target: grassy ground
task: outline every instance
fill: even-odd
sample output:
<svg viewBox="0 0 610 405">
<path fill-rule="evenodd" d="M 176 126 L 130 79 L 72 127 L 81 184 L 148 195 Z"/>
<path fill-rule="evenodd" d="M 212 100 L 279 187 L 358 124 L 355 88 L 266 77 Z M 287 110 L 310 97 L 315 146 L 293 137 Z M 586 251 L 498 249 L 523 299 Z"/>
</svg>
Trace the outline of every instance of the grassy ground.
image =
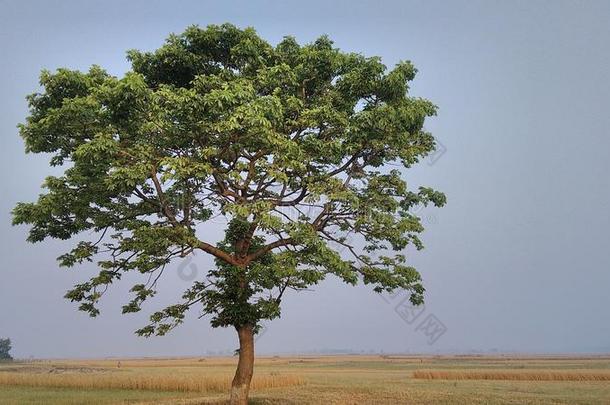
<svg viewBox="0 0 610 405">
<path fill-rule="evenodd" d="M 563 375 L 609 376 L 610 358 L 600 357 L 582 358 L 445 356 L 441 357 L 373 356 L 306 356 L 302 357 L 267 357 L 257 359 L 255 372 L 257 380 L 251 396 L 253 404 L 554 404 L 610 404 L 610 381 L 542 381 L 540 376 Z M 234 358 L 193 359 L 168 359 L 122 360 L 119 369 L 117 360 L 52 361 L 6 365 L 0 365 L 0 404 L 184 404 L 225 403 L 227 388 L 236 363 Z M 442 379 L 446 376 L 465 375 L 464 379 Z M 481 376 L 486 379 L 469 379 L 473 376 Z M 414 378 L 414 372 L 419 372 L 420 378 Z"/>
</svg>

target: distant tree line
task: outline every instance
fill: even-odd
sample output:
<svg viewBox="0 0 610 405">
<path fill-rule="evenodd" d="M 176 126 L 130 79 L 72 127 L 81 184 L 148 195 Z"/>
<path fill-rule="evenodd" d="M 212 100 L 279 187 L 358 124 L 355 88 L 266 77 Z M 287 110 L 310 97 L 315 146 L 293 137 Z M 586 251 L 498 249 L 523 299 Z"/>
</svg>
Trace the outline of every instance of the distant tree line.
<svg viewBox="0 0 610 405">
<path fill-rule="evenodd" d="M 10 352 L 12 347 L 11 344 L 11 340 L 7 338 L 0 338 L 0 361 L 9 361 L 13 359 L 9 352 Z"/>
</svg>

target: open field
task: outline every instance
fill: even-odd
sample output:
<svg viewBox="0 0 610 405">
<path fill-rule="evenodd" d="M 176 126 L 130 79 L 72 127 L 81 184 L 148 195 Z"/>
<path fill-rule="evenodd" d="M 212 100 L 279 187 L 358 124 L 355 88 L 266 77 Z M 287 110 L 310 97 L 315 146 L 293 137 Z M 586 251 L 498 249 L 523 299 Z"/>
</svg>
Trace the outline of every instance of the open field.
<svg viewBox="0 0 610 405">
<path fill-rule="evenodd" d="M 416 356 L 302 356 L 298 357 L 262 357 L 257 359 L 251 399 L 254 404 L 393 404 L 610 404 L 610 357 L 600 357 Z M 178 359 L 120 359 L 104 360 L 74 360 L 0 364 L 0 404 L 181 404 L 224 403 L 236 362 L 236 358 L 182 358 Z"/>
</svg>

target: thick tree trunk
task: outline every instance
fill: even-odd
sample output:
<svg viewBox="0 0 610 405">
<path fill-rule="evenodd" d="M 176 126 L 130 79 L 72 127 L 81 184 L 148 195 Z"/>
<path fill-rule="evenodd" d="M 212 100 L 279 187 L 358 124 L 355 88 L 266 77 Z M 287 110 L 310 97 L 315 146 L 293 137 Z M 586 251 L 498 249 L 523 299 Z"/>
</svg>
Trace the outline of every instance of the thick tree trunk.
<svg viewBox="0 0 610 405">
<path fill-rule="evenodd" d="M 250 325 L 245 325 L 237 328 L 240 343 L 239 352 L 239 359 L 237 369 L 232 383 L 230 405 L 247 405 L 250 385 L 253 373 L 254 363 L 254 338 L 253 327 Z"/>
</svg>

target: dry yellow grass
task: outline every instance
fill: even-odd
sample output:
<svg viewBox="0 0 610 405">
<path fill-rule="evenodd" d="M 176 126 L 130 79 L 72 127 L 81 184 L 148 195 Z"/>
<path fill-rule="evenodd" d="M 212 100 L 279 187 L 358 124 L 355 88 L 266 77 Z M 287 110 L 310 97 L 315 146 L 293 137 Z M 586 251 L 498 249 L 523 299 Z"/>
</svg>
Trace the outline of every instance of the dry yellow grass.
<svg viewBox="0 0 610 405">
<path fill-rule="evenodd" d="M 128 375 L 124 373 L 62 374 L 35 374 L 15 372 L 0 373 L 0 386 L 18 386 L 89 389 L 118 389 L 164 391 L 191 392 L 225 392 L 229 390 L 232 376 L 227 375 L 197 376 L 196 375 L 180 376 L 156 375 Z M 304 379 L 299 376 L 291 375 L 258 375 L 253 378 L 252 389 L 278 388 L 305 384 Z"/>
<path fill-rule="evenodd" d="M 602 371 L 598 372 L 584 371 L 546 371 L 542 370 L 526 371 L 455 371 L 433 370 L 414 370 L 413 377 L 418 379 L 439 380 L 502 380 L 525 381 L 610 381 L 610 372 Z"/>
<path fill-rule="evenodd" d="M 259 404 L 387 404 L 436 405 L 471 404 L 476 405 L 505 405 L 509 403 L 592 405 L 610 405 L 610 356 L 434 356 L 390 355 L 302 356 L 261 356 L 256 359 L 252 399 Z M 237 360 L 234 356 L 226 357 L 88 359 L 72 360 L 45 360 L 0 364 L 0 404 L 19 405 L 26 403 L 43 403 L 47 405 L 85 404 L 114 405 L 118 403 L 137 403 L 173 405 L 225 403 Z M 442 380 L 440 372 L 455 372 L 463 381 Z M 436 373 L 426 380 L 421 373 Z"/>
</svg>

